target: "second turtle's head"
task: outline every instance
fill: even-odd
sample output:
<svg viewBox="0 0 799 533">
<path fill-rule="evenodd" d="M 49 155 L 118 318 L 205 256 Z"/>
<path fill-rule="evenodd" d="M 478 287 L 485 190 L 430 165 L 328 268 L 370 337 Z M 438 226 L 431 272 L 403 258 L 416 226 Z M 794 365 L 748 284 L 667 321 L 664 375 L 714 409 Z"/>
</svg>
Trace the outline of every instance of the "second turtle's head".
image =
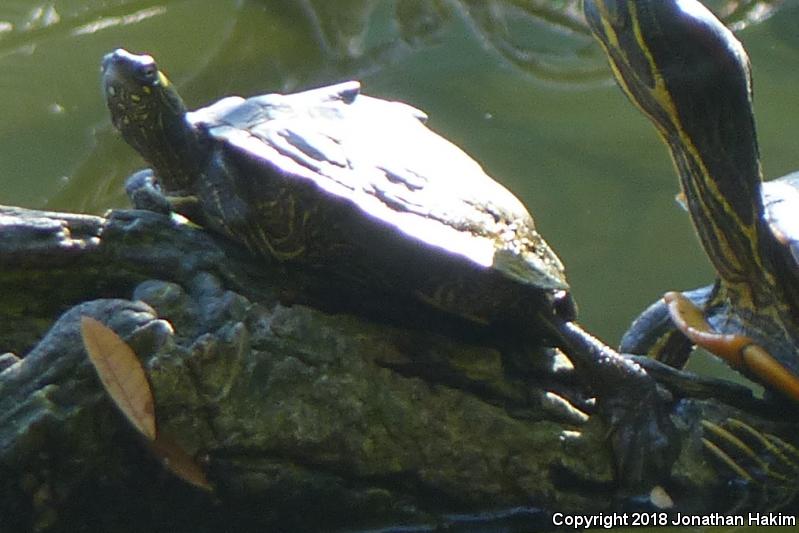
<svg viewBox="0 0 799 533">
<path fill-rule="evenodd" d="M 195 145 L 193 128 L 185 121 L 186 108 L 180 96 L 151 56 L 133 54 L 123 49 L 118 49 L 102 57 L 102 86 L 113 124 L 119 130 L 126 141 L 141 154 L 144 159 L 153 166 L 161 184 L 166 190 L 183 190 L 191 180 L 191 161 L 196 159 L 192 151 Z"/>
<path fill-rule="evenodd" d="M 760 196 L 760 166 L 752 106 L 751 75 L 748 56 L 735 36 L 699 0 L 583 0 L 587 22 L 605 50 L 617 80 L 628 96 L 654 124 L 669 147 L 680 177 L 690 213 L 703 244 L 721 277 L 732 282 L 747 279 L 763 268 L 750 258 L 760 255 L 760 234 L 766 232 L 759 226 L 763 208 Z"/>
<path fill-rule="evenodd" d="M 698 0 L 585 0 L 585 13 L 592 30 L 605 49 L 619 83 L 631 99 L 654 123 L 663 135 L 670 138 L 683 134 L 700 143 L 711 129 L 723 134 L 727 128 L 732 136 L 742 136 L 752 127 L 751 112 L 751 75 L 748 56 L 735 36 Z"/>
</svg>

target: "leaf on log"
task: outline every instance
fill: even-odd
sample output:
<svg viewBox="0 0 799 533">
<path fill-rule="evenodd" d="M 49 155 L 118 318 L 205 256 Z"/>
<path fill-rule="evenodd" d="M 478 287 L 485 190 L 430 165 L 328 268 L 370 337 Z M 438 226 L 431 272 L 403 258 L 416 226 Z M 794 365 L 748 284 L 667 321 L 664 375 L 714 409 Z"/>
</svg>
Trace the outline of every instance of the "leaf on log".
<svg viewBox="0 0 799 533">
<path fill-rule="evenodd" d="M 100 322 L 88 316 L 81 316 L 81 330 L 83 342 L 90 359 L 103 385 L 110 397 L 135 428 L 151 441 L 156 440 L 156 430 L 153 395 L 144 370 L 138 358 L 128 344 L 123 341 L 115 332 Z"/>
<path fill-rule="evenodd" d="M 188 454 L 182 446 L 172 439 L 160 432 L 156 439 L 148 444 L 151 450 L 162 462 L 169 471 L 194 486 L 210 492 L 213 491 L 213 487 L 208 480 L 203 470 L 198 464 L 193 457 Z"/>
</svg>

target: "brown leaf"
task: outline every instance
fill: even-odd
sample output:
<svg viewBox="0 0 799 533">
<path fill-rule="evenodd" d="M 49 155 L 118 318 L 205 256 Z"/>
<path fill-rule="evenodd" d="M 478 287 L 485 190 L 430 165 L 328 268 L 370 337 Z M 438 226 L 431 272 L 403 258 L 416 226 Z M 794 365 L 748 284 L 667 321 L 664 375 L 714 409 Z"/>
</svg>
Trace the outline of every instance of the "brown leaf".
<svg viewBox="0 0 799 533">
<path fill-rule="evenodd" d="M 210 492 L 213 488 L 202 469 L 194 459 L 178 443 L 162 433 L 159 433 L 158 437 L 153 441 L 149 443 L 150 449 L 163 463 L 166 468 L 185 481 L 197 487 Z"/>
<path fill-rule="evenodd" d="M 112 330 L 100 322 L 88 316 L 81 316 L 81 330 L 84 345 L 102 383 L 108 394 L 134 427 L 152 442 L 156 437 L 156 429 L 153 396 L 142 365 L 132 349 Z"/>
</svg>

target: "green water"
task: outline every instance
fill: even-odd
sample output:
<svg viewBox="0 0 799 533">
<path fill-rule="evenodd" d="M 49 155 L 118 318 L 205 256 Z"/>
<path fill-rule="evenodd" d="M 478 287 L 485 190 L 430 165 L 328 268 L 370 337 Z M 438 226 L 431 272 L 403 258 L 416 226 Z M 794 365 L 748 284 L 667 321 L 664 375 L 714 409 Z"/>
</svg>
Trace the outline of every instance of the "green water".
<svg viewBox="0 0 799 533">
<path fill-rule="evenodd" d="M 152 54 L 180 88 L 190 108 L 203 105 L 222 95 L 290 91 L 352 78 L 362 79 L 368 94 L 405 101 L 428 112 L 431 127 L 461 146 L 529 205 L 543 234 L 564 260 L 585 326 L 613 345 L 640 309 L 669 289 L 690 289 L 711 281 L 711 269 L 695 238 L 687 216 L 674 204 L 677 182 L 667 154 L 649 123 L 628 103 L 610 79 L 597 46 L 584 33 L 568 31 L 568 16 L 560 27 L 510 11 L 500 25 L 491 27 L 464 1 L 435 2 L 270 0 L 190 0 L 167 2 L 82 1 L 40 2 L 3 0 L 0 19 L 0 204 L 97 213 L 127 204 L 122 191 L 123 178 L 142 163 L 111 130 L 99 89 L 100 56 L 118 46 Z M 799 167 L 799 7 L 791 1 L 771 19 L 738 33 L 749 51 L 754 68 L 757 118 L 766 177 L 776 177 Z M 520 70 L 498 52 L 497 33 L 520 30 L 533 52 L 532 68 Z"/>
</svg>

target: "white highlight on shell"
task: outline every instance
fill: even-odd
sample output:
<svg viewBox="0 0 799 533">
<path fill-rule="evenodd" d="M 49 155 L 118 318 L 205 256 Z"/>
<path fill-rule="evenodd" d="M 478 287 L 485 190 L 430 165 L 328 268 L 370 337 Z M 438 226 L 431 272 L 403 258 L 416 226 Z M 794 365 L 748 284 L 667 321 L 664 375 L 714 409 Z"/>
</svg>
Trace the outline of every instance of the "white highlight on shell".
<svg viewBox="0 0 799 533">
<path fill-rule="evenodd" d="M 526 208 L 518 199 L 488 176 L 477 162 L 452 143 L 428 129 L 424 124 L 427 117 L 423 112 L 404 103 L 387 101 L 359 94 L 359 82 L 347 82 L 291 95 L 271 94 L 249 98 L 229 97 L 186 115 L 189 123 L 206 128 L 212 137 L 239 149 L 296 178 L 310 180 L 327 193 L 351 200 L 359 209 L 410 237 L 453 254 L 458 254 L 485 268 L 494 268 L 521 282 L 552 289 L 567 289 L 559 259 L 544 243 L 532 245 L 533 225 Z"/>
</svg>

